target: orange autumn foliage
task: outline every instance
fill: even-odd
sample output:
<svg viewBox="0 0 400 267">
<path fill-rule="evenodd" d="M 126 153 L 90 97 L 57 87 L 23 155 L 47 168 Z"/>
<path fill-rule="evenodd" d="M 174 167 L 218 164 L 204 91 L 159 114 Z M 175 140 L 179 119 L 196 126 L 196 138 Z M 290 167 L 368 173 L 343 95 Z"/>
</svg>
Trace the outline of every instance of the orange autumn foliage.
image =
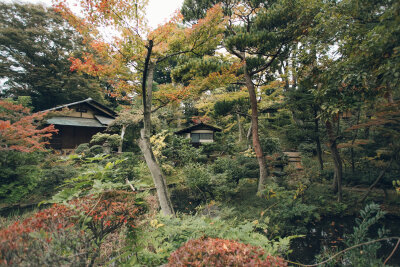
<svg viewBox="0 0 400 267">
<path fill-rule="evenodd" d="M 86 239 L 90 241 L 87 246 L 93 242 L 101 242 L 105 236 L 119 230 L 124 225 L 134 228 L 140 209 L 135 202 L 135 193 L 120 191 L 110 191 L 102 194 L 100 197 L 92 195 L 73 200 L 63 204 L 55 204 L 51 207 L 37 212 L 31 216 L 22 221 L 18 221 L 0 230 L 0 266 L 17 266 L 25 264 L 31 261 L 29 257 L 33 255 L 42 257 L 47 252 L 46 249 L 51 249 L 51 243 L 64 235 L 69 235 L 74 234 L 79 236 L 82 240 Z M 37 242 L 46 244 L 39 247 Z M 88 251 L 79 251 L 82 253 L 88 253 Z M 39 248 L 45 251 L 38 251 Z M 40 237 L 44 238 L 42 241 Z"/>
<path fill-rule="evenodd" d="M 74 8 L 70 7 L 68 1 L 62 0 L 53 0 L 54 7 L 74 27 L 81 33 L 89 49 L 81 58 L 71 57 L 71 71 L 80 71 L 106 80 L 113 88 L 113 96 L 123 98 L 127 95 L 135 95 L 140 96 L 142 92 L 141 84 L 143 67 L 149 42 L 153 42 L 151 61 L 156 64 L 170 57 L 188 53 L 202 54 L 215 48 L 220 42 L 223 37 L 225 19 L 223 14 L 221 5 L 216 5 L 208 11 L 206 17 L 190 27 L 185 27 L 182 14 L 177 11 L 169 21 L 151 31 L 147 28 L 144 16 L 146 1 L 89 0 L 83 0 L 78 3 L 82 11 L 80 15 L 74 14 Z M 183 88 L 172 86 L 167 86 L 159 89 L 159 100 L 164 103 L 179 101 L 190 96 L 191 87 Z M 104 33 L 104 29 L 109 29 L 106 39 Z M 161 92 L 166 88 L 166 92 Z"/>
<path fill-rule="evenodd" d="M 246 266 L 269 267 L 281 267 L 288 266 L 286 262 L 281 257 L 267 256 L 264 260 L 263 257 L 265 253 L 261 248 L 245 244 L 235 241 L 227 240 L 216 238 L 202 238 L 195 240 L 191 240 L 170 255 L 168 266 L 182 266 L 213 266 L 217 267 L 232 266 Z"/>
<path fill-rule="evenodd" d="M 44 146 L 48 143 L 47 139 L 51 138 L 52 134 L 58 131 L 53 125 L 41 128 L 40 126 L 40 122 L 46 115 L 46 113 L 37 113 L 31 114 L 29 109 L 21 105 L 17 105 L 7 101 L 0 100 L 0 150 L 12 150 L 24 152 L 31 152 L 39 150 L 44 150 Z"/>
</svg>

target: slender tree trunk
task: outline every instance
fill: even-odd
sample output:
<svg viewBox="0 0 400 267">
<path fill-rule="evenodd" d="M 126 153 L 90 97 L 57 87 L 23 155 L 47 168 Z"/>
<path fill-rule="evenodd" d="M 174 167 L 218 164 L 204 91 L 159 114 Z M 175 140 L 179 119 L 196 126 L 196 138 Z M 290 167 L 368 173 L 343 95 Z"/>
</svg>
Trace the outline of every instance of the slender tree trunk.
<svg viewBox="0 0 400 267">
<path fill-rule="evenodd" d="M 252 128 L 252 124 L 250 121 L 250 125 L 246 136 L 248 144 L 248 148 L 251 148 L 251 138 Z"/>
<path fill-rule="evenodd" d="M 338 201 L 341 202 L 342 200 L 342 187 L 341 183 L 342 183 L 343 170 L 341 158 L 337 147 L 336 136 L 335 136 L 332 124 L 330 121 L 326 121 L 326 125 L 328 136 L 329 141 L 329 145 L 334 163 L 334 174 L 333 191 L 338 194 Z"/>
<path fill-rule="evenodd" d="M 153 78 L 155 66 L 155 63 L 151 61 L 150 57 L 151 55 L 153 42 L 149 41 L 148 54 L 146 58 L 142 90 L 144 111 L 143 128 L 141 131 L 141 137 L 139 141 L 139 146 L 144 156 L 147 165 L 151 173 L 156 189 L 162 213 L 165 215 L 174 215 L 173 207 L 168 194 L 167 186 L 165 177 L 162 172 L 156 160 L 152 150 L 150 141 L 151 131 L 151 115 L 152 93 Z"/>
<path fill-rule="evenodd" d="M 351 165 L 352 173 L 354 176 L 355 172 L 355 164 L 354 153 L 354 149 L 352 146 L 350 150 L 351 154 Z M 353 137 L 352 141 L 352 145 L 354 145 L 355 141 L 357 138 L 358 133 L 358 129 L 357 129 Z M 358 113 L 356 123 L 355 122 L 356 126 L 359 122 L 360 117 L 361 109 L 358 109 Z"/>
<path fill-rule="evenodd" d="M 239 142 L 241 143 L 243 140 L 243 134 L 242 125 L 240 120 L 240 116 L 237 112 L 236 116 L 237 115 L 238 126 L 239 136 Z"/>
<path fill-rule="evenodd" d="M 322 152 L 320 139 L 319 134 L 319 120 L 317 117 L 317 111 L 318 110 L 314 109 L 314 128 L 316 136 L 315 139 L 316 144 L 317 148 L 317 155 L 320 167 L 320 170 L 323 170 L 323 165 Z"/>
<path fill-rule="evenodd" d="M 123 141 L 126 130 L 126 126 L 125 124 L 123 125 L 122 126 L 120 138 L 120 141 L 118 149 L 119 154 L 120 153 L 122 153 L 123 145 Z"/>
<path fill-rule="evenodd" d="M 257 160 L 259 165 L 260 173 L 258 184 L 258 192 L 262 191 L 267 180 L 269 175 L 262 149 L 259 138 L 258 129 L 258 117 L 257 100 L 256 96 L 255 87 L 251 79 L 251 78 L 246 69 L 246 64 L 245 67 L 244 74 L 245 78 L 246 86 L 248 90 L 249 94 L 252 113 L 251 115 L 252 129 L 252 134 L 253 146 L 256 154 Z"/>
<path fill-rule="evenodd" d="M 364 195 L 360 202 L 364 202 L 365 200 L 372 190 L 384 176 L 386 172 L 390 169 L 392 163 L 395 157 L 395 155 L 393 155 L 387 167 L 382 170 L 378 177 L 368 189 L 366 193 Z"/>
</svg>

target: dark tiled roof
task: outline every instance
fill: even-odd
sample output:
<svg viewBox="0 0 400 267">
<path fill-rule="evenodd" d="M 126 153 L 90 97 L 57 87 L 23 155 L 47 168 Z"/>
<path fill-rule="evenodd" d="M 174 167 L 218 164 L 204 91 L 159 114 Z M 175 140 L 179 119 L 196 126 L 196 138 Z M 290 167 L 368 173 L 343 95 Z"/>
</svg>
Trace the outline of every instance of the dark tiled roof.
<svg viewBox="0 0 400 267">
<path fill-rule="evenodd" d="M 84 100 L 71 103 L 55 107 L 50 109 L 44 110 L 45 111 L 52 111 L 59 110 L 65 108 L 67 108 L 74 105 L 85 103 L 97 109 L 101 109 L 109 115 L 113 117 L 117 116 L 116 115 L 116 113 L 111 109 L 96 101 L 91 98 L 89 98 Z"/>
<path fill-rule="evenodd" d="M 201 123 L 194 125 L 180 130 L 176 132 L 175 133 L 175 134 L 179 134 L 188 133 L 194 130 L 207 129 L 219 132 L 221 131 L 221 129 L 204 123 Z"/>
<path fill-rule="evenodd" d="M 47 123 L 49 124 L 60 125 L 70 126 L 89 127 L 106 128 L 107 126 L 106 124 L 102 124 L 97 120 L 93 118 L 70 117 L 69 117 L 51 117 L 53 118 L 47 119 Z"/>
</svg>

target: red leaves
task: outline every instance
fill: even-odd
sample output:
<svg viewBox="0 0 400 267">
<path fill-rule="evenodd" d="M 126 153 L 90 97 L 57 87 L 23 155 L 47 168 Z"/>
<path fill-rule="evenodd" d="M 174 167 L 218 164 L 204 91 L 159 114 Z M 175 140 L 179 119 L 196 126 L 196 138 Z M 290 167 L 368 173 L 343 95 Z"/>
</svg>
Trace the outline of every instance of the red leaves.
<svg viewBox="0 0 400 267">
<path fill-rule="evenodd" d="M 15 150 L 25 152 L 32 152 L 38 150 L 44 150 L 44 145 L 49 143 L 45 140 L 52 137 L 52 133 L 59 131 L 52 125 L 43 128 L 39 128 L 39 123 L 47 113 L 39 113 L 29 114 L 29 109 L 24 107 L 21 105 L 16 105 L 0 99 L 0 150 Z"/>
<path fill-rule="evenodd" d="M 29 249 L 35 238 L 30 233 L 38 232 L 44 233 L 46 243 L 51 243 L 53 234 L 63 232 L 68 229 L 80 232 L 83 229 L 91 234 L 96 239 L 101 240 L 108 234 L 117 230 L 123 225 L 127 223 L 134 228 L 134 222 L 140 209 L 135 204 L 134 197 L 134 193 L 122 191 L 105 192 L 101 198 L 90 196 L 74 200 L 68 203 L 68 205 L 56 204 L 50 208 L 40 211 L 21 222 L 17 222 L 0 231 L 0 265 L 9 263 L 12 258 L 17 256 L 26 249 Z M 82 219 L 92 217 L 88 224 L 88 228 L 81 228 L 82 223 Z"/>
<path fill-rule="evenodd" d="M 287 264 L 282 258 L 278 257 L 268 256 L 263 260 L 264 252 L 261 248 L 233 241 L 216 238 L 202 238 L 195 240 L 190 240 L 183 246 L 170 255 L 168 266 L 222 266 L 264 266 L 266 267 L 273 266 L 277 267 L 282 266 L 287 266 Z"/>
</svg>

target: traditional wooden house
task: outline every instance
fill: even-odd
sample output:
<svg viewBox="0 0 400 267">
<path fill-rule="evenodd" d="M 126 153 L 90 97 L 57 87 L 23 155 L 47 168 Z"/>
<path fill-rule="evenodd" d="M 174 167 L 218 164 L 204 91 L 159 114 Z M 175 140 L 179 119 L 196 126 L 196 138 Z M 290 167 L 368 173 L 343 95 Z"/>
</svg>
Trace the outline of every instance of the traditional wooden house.
<svg viewBox="0 0 400 267">
<path fill-rule="evenodd" d="M 68 150 L 76 148 L 80 144 L 89 142 L 94 134 L 105 130 L 114 120 L 116 116 L 115 112 L 109 108 L 90 98 L 84 100 L 59 106 L 46 110 L 50 112 L 55 111 L 60 111 L 64 109 L 69 109 L 64 115 L 61 111 L 59 115 L 57 114 L 47 119 L 47 124 L 53 124 L 59 131 L 56 135 L 55 133 L 50 141 L 50 147 L 54 149 Z"/>
<path fill-rule="evenodd" d="M 191 143 L 195 144 L 208 143 L 214 142 L 214 134 L 215 132 L 219 132 L 222 130 L 218 128 L 204 123 L 200 123 L 195 125 L 194 125 L 175 132 L 176 134 L 181 135 L 187 138 L 190 138 L 191 142 Z"/>
</svg>

